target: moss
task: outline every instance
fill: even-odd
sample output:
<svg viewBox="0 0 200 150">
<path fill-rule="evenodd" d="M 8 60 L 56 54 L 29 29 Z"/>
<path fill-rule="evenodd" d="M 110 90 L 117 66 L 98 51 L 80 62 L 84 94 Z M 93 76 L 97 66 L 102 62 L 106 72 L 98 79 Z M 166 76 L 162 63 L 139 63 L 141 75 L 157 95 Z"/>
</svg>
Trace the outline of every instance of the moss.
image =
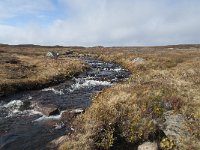
<svg viewBox="0 0 200 150">
<path fill-rule="evenodd" d="M 160 144 L 160 148 L 163 150 L 175 150 L 176 146 L 174 141 L 171 139 L 167 137 L 165 138 L 163 138 L 159 144 Z"/>
<path fill-rule="evenodd" d="M 107 129 L 106 131 L 106 129 L 102 129 L 101 134 L 100 132 L 98 138 L 95 143 L 96 147 L 100 148 L 101 149 L 108 149 L 112 147 L 115 139 L 114 136 L 114 130 L 111 128 Z"/>
</svg>

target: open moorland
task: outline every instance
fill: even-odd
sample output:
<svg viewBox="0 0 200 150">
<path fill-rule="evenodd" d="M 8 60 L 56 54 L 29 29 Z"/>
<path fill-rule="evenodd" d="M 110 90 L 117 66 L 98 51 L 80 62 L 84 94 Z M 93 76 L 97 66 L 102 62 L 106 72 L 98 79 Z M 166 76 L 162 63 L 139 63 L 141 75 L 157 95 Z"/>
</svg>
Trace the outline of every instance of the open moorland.
<svg viewBox="0 0 200 150">
<path fill-rule="evenodd" d="M 7 95 L 11 93 L 16 93 L 14 92 L 25 90 L 36 89 L 48 86 L 57 83 L 62 82 L 64 79 L 69 78 L 83 71 L 86 67 L 83 62 L 79 60 L 66 57 L 64 55 L 68 50 L 70 48 L 54 47 L 43 47 L 31 45 L 25 45 L 27 46 L 22 45 L 14 46 L 5 45 L 1 45 L 0 48 L 0 96 Z M 57 60 L 46 57 L 48 51 L 53 51 L 61 53 Z"/>
<path fill-rule="evenodd" d="M 113 87 L 106 89 L 94 97 L 92 105 L 87 109 L 85 113 L 79 116 L 74 122 L 75 130 L 72 134 L 65 137 L 64 143 L 60 146 L 59 150 L 72 149 L 137 149 L 137 146 L 147 141 L 155 142 L 159 149 L 165 150 L 180 149 L 182 150 L 191 149 L 195 150 L 200 149 L 200 66 L 200 45 L 179 45 L 177 46 L 153 47 L 126 47 L 122 48 L 118 47 L 109 48 L 99 47 L 88 48 L 84 50 L 77 50 L 77 52 L 87 54 L 101 60 L 115 62 L 128 69 L 132 74 L 128 82 L 115 85 Z"/>
<path fill-rule="evenodd" d="M 73 123 L 73 132 L 57 140 L 60 150 L 77 149 L 88 149 L 137 149 L 139 145 L 149 141 L 155 143 L 157 147 L 162 150 L 171 150 L 176 149 L 185 150 L 189 149 L 194 150 L 200 149 L 200 45 L 182 45 L 151 47 L 92 47 L 88 48 L 74 47 L 51 47 L 29 46 L 16 46 L 0 45 L 0 92 L 1 96 L 23 90 L 39 88 L 60 82 L 64 79 L 69 78 L 82 71 L 87 67 L 79 59 L 65 56 L 66 52 L 72 53 L 78 56 L 90 56 L 100 60 L 112 62 L 119 64 L 130 71 L 132 74 L 126 82 L 119 83 L 96 94 L 93 99 L 91 106 L 84 111 L 81 115 L 77 116 Z M 55 51 L 60 53 L 60 57 L 56 60 L 47 58 L 45 54 L 49 51 Z"/>
</svg>

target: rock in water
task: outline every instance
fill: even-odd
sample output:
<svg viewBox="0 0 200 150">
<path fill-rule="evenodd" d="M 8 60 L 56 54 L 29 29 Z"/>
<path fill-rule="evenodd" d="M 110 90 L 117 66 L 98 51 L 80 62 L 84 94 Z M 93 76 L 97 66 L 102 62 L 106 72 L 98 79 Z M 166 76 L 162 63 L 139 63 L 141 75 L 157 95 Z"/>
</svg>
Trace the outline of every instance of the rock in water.
<svg viewBox="0 0 200 150">
<path fill-rule="evenodd" d="M 57 106 L 56 106 L 52 104 L 44 104 L 46 105 L 42 104 L 34 103 L 33 106 L 35 111 L 38 111 L 47 116 L 57 115 L 60 114 L 60 111 Z"/>
<path fill-rule="evenodd" d="M 158 150 L 158 147 L 156 143 L 155 142 L 151 143 L 153 142 L 146 142 L 141 145 L 139 145 L 138 150 Z"/>
<path fill-rule="evenodd" d="M 76 109 L 74 109 L 70 111 L 67 110 L 62 113 L 61 118 L 62 121 L 70 121 L 78 115 L 85 112 L 84 111 L 84 110 L 80 108 Z"/>
</svg>

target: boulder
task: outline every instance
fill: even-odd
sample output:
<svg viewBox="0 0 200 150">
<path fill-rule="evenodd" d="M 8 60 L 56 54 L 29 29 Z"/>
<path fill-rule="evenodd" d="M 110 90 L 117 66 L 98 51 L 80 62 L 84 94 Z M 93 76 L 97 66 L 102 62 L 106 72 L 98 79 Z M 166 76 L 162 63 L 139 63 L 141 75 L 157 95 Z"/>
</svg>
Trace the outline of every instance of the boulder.
<svg viewBox="0 0 200 150">
<path fill-rule="evenodd" d="M 60 114 L 60 109 L 59 111 L 58 107 L 52 104 L 42 104 L 35 102 L 34 103 L 33 101 L 32 106 L 35 111 L 38 111 L 47 116 L 57 115 Z"/>
<path fill-rule="evenodd" d="M 138 146 L 138 150 L 158 150 L 158 148 L 157 143 L 153 142 L 146 142 Z"/>
</svg>

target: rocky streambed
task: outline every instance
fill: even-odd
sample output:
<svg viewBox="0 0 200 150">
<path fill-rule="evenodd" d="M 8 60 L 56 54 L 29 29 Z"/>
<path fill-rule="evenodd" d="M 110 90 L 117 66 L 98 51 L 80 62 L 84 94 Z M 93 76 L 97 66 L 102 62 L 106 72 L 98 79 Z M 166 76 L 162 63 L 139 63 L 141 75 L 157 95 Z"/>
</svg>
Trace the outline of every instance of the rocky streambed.
<svg viewBox="0 0 200 150">
<path fill-rule="evenodd" d="M 4 98 L 0 98 L 0 149 L 5 150 L 18 150 L 27 149 L 31 150 L 40 149 L 38 150 L 48 149 L 46 146 L 49 142 L 69 132 L 74 129 L 70 125 L 72 119 L 77 115 L 84 112 L 85 108 L 91 105 L 92 96 L 97 92 L 118 82 L 126 80 L 129 76 L 129 72 L 122 68 L 118 65 L 112 63 L 108 63 L 101 61 L 96 60 L 89 58 L 84 58 L 85 62 L 90 66 L 90 69 L 76 77 L 72 79 L 58 85 L 49 87 L 41 90 L 36 90 L 32 91 L 20 92 L 14 95 L 11 95 Z"/>
</svg>

